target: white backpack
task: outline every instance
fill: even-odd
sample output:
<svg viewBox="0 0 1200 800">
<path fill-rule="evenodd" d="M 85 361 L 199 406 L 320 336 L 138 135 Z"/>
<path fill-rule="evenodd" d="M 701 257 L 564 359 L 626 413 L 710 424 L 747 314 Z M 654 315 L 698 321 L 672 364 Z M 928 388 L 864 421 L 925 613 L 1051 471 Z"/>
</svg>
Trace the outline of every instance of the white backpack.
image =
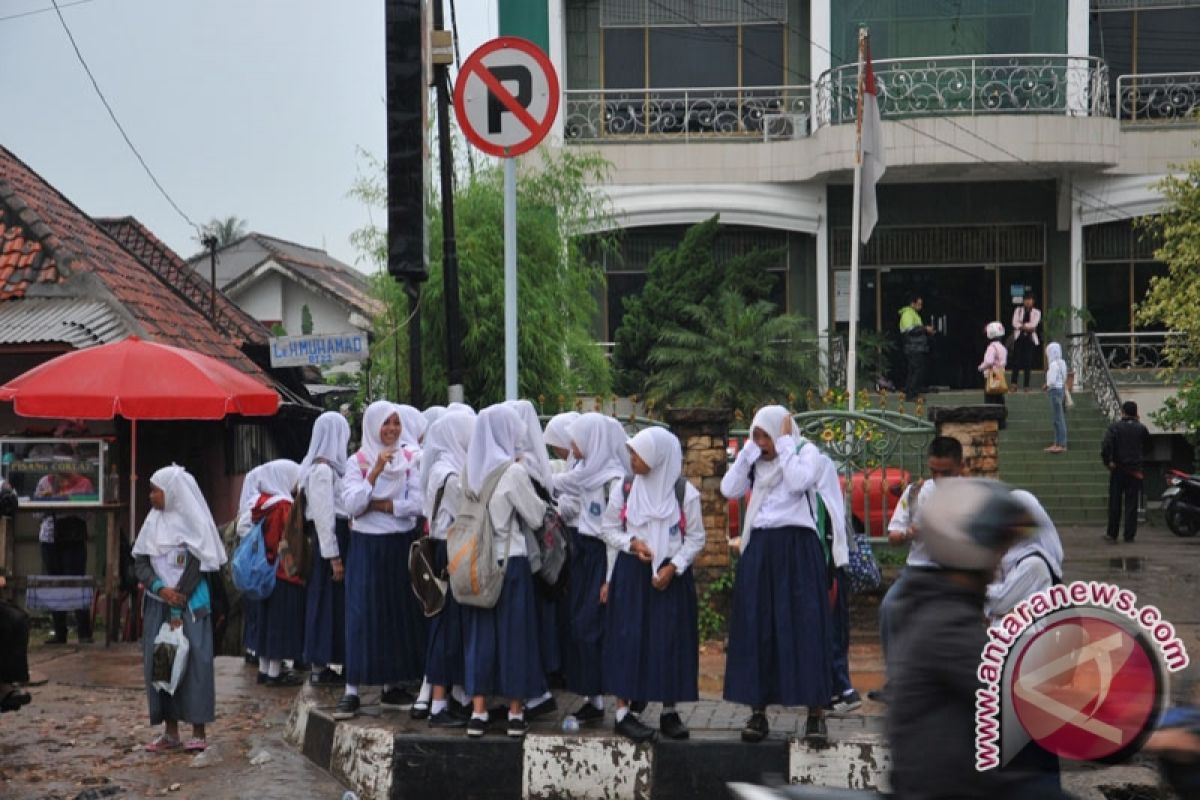
<svg viewBox="0 0 1200 800">
<path fill-rule="evenodd" d="M 493 608 L 498 601 L 505 577 L 510 539 L 506 538 L 504 552 L 499 560 L 495 553 L 495 530 L 488 507 L 500 480 L 513 462 L 495 468 L 486 478 L 478 496 L 470 490 L 466 467 L 462 470 L 461 481 L 463 498 L 454 522 L 447 532 L 447 548 L 450 589 L 456 601 L 462 605 L 481 608 Z"/>
</svg>

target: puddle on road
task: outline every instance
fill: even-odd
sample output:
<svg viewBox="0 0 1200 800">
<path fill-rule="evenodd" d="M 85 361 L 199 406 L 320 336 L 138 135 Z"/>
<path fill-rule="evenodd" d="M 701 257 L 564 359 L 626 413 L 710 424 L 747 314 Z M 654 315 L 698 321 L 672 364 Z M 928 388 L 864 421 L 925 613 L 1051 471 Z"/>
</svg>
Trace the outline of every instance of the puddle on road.
<svg viewBox="0 0 1200 800">
<path fill-rule="evenodd" d="M 1129 573 L 1142 571 L 1145 560 L 1141 557 L 1118 557 L 1109 559 L 1108 563 L 1110 570 L 1114 570 Z"/>
</svg>

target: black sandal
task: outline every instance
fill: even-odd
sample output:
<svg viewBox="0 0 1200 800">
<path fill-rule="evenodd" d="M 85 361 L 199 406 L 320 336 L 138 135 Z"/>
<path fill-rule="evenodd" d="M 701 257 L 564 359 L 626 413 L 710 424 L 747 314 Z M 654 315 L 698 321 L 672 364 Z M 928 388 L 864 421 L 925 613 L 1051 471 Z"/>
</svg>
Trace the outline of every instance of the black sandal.
<svg viewBox="0 0 1200 800">
<path fill-rule="evenodd" d="M 17 711 L 23 706 L 31 703 L 31 695 L 27 692 L 13 686 L 8 692 L 0 701 L 0 712 L 4 712 Z"/>
</svg>

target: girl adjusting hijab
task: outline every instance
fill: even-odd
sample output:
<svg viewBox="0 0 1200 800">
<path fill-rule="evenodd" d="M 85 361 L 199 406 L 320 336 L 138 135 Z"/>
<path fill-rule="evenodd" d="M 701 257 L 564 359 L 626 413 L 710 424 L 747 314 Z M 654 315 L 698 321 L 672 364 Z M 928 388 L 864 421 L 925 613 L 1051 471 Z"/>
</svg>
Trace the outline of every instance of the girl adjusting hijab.
<svg viewBox="0 0 1200 800">
<path fill-rule="evenodd" d="M 783 451 L 797 442 L 802 449 L 807 442 L 801 438 L 797 441 L 784 433 L 785 423 L 791 420 L 790 412 L 784 407 L 776 405 L 763 407 L 754 416 L 751 426 L 751 433 L 758 428 L 769 436 L 776 446 L 776 457 L 769 461 L 757 457 L 757 446 L 749 439 L 744 447 L 757 459 L 753 462 L 754 477 L 752 494 L 743 525 L 741 548 L 743 552 L 748 545 L 756 518 L 764 504 L 784 479 L 784 465 L 789 455 Z"/>
<path fill-rule="evenodd" d="M 635 474 L 626 504 L 626 521 L 629 529 L 648 546 L 651 552 L 652 577 L 663 564 L 675 555 L 682 544 L 682 532 L 679 527 L 682 513 L 674 490 L 682 469 L 682 451 L 678 438 L 662 428 L 652 427 L 641 431 L 630 440 L 628 446 L 651 469 L 647 475 Z"/>
<path fill-rule="evenodd" d="M 143 555 L 149 557 L 156 572 L 167 586 L 176 586 L 183 572 L 183 560 L 175 557 L 179 550 L 185 549 L 200 561 L 201 572 L 215 572 L 226 562 L 227 556 L 212 516 L 195 480 L 183 467 L 172 465 L 158 470 L 151 476 L 151 484 L 163 492 L 164 499 L 163 510 L 152 509 L 146 517 L 132 551 L 133 555 Z"/>
</svg>

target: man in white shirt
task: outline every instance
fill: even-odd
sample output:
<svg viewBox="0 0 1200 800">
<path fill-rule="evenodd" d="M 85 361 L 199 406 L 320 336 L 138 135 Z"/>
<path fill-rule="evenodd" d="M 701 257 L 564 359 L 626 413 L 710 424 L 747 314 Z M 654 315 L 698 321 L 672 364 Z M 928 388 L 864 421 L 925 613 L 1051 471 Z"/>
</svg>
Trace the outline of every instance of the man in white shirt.
<svg viewBox="0 0 1200 800">
<path fill-rule="evenodd" d="M 1012 369 L 1010 387 L 1014 392 L 1017 387 L 1019 374 L 1024 369 L 1024 380 L 1023 387 L 1025 391 L 1029 390 L 1031 370 L 1036 366 L 1040 368 L 1039 353 L 1039 340 L 1037 332 L 1040 323 L 1041 311 L 1034 307 L 1035 295 L 1027 286 L 1022 304 L 1014 310 L 1012 321 L 1013 340 L 1012 355 Z"/>
<path fill-rule="evenodd" d="M 918 508 L 932 496 L 938 480 L 948 477 L 959 477 L 962 473 L 963 452 L 961 443 L 953 437 L 937 436 L 931 441 L 927 451 L 927 463 L 930 479 L 916 481 L 907 487 L 898 504 L 889 523 L 888 532 L 889 543 L 896 546 L 908 543 L 910 547 L 905 567 L 885 595 L 880 605 L 879 614 L 881 643 L 886 666 L 890 640 L 902 626 L 902 621 L 897 619 L 894 610 L 896 598 L 900 595 L 905 578 L 909 571 L 936 568 L 937 566 L 918 537 L 916 523 Z M 873 700 L 887 702 L 886 688 L 869 692 L 868 697 Z"/>
</svg>

